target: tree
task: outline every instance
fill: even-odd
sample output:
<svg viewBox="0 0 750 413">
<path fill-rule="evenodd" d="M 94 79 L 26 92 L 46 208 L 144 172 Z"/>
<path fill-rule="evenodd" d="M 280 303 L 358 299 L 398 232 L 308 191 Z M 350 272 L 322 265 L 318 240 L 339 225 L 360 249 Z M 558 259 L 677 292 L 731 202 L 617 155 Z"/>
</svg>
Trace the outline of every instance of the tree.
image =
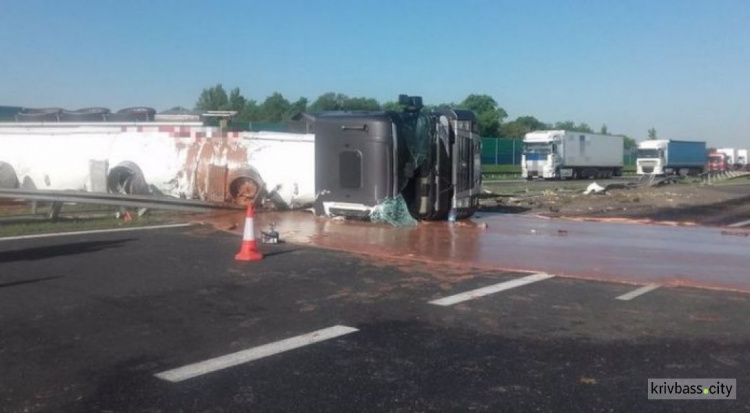
<svg viewBox="0 0 750 413">
<path fill-rule="evenodd" d="M 500 125 L 507 116 L 507 112 L 503 108 L 499 107 L 496 101 L 490 95 L 485 95 L 471 94 L 462 102 L 460 106 L 472 110 L 476 114 L 479 128 L 479 133 L 483 136 L 499 136 L 499 129 Z"/>
<path fill-rule="evenodd" d="M 288 119 L 291 106 L 288 100 L 285 99 L 281 93 L 274 92 L 271 96 L 267 97 L 260 107 L 261 121 L 278 123 Z"/>
<path fill-rule="evenodd" d="M 510 122 L 504 123 L 500 125 L 500 137 L 507 138 L 523 138 L 527 133 L 538 130 L 548 129 L 548 125 L 540 121 L 536 118 L 532 116 L 521 116 Z"/>
<path fill-rule="evenodd" d="M 388 101 L 381 104 L 380 109 L 386 111 L 400 111 L 402 110 L 402 106 L 396 101 Z"/>
<path fill-rule="evenodd" d="M 230 92 L 228 101 L 228 105 L 229 110 L 236 111 L 239 113 L 245 108 L 247 102 L 245 98 L 241 94 L 239 88 L 233 88 Z"/>
<path fill-rule="evenodd" d="M 215 86 L 203 89 L 195 107 L 196 110 L 204 111 L 217 110 L 227 110 L 229 106 L 229 100 L 226 92 L 220 83 Z"/>
<path fill-rule="evenodd" d="M 338 93 L 331 92 L 327 92 L 320 96 L 310 105 L 309 110 L 312 112 L 328 111 L 343 110 L 344 104 L 348 97 L 345 95 Z"/>
<path fill-rule="evenodd" d="M 606 124 L 603 124 L 600 129 L 600 133 L 603 134 L 608 134 L 608 129 Z"/>
<path fill-rule="evenodd" d="M 359 97 L 344 99 L 343 106 L 343 110 L 363 110 L 370 111 L 379 110 L 380 106 L 379 102 L 375 99 L 371 98 Z"/>
<path fill-rule="evenodd" d="M 576 125 L 574 121 L 565 121 L 563 122 L 559 122 L 555 123 L 554 128 L 555 129 L 570 131 L 577 132 L 589 133 L 593 133 L 593 131 L 589 125 L 585 123 L 580 123 Z"/>
<path fill-rule="evenodd" d="M 623 135 L 624 141 L 624 147 L 626 150 L 630 150 L 636 148 L 637 148 L 638 145 L 636 140 L 629 137 L 625 135 Z"/>
<path fill-rule="evenodd" d="M 653 127 L 648 130 L 648 139 L 651 140 L 656 140 L 657 138 L 657 132 L 655 128 Z"/>
<path fill-rule="evenodd" d="M 291 104 L 285 118 L 289 119 L 297 114 L 301 112 L 307 111 L 308 99 L 304 97 L 300 97 L 297 101 Z"/>
<path fill-rule="evenodd" d="M 245 104 L 241 111 L 240 111 L 236 117 L 236 120 L 242 122 L 256 122 L 261 121 L 262 114 L 261 113 L 260 107 L 255 100 L 248 100 Z"/>
<path fill-rule="evenodd" d="M 572 130 L 576 128 L 575 122 L 571 121 L 564 121 L 562 122 L 556 122 L 553 127 L 554 129 L 565 130 Z"/>
</svg>

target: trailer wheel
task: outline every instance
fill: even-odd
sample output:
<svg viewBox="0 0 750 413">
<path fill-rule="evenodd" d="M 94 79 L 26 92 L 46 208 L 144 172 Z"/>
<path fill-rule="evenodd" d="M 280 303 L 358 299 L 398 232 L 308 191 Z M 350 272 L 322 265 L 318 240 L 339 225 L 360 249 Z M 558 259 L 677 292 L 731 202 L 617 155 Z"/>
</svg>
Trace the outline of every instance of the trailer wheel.
<svg viewBox="0 0 750 413">
<path fill-rule="evenodd" d="M 107 180 L 107 188 L 110 193 L 116 193 L 133 195 L 144 194 L 149 194 L 150 192 L 143 173 L 136 163 L 128 161 L 121 163 L 109 172 Z"/>
<path fill-rule="evenodd" d="M 260 197 L 259 196 L 264 186 L 264 183 L 256 169 L 250 168 L 240 170 L 230 173 L 227 202 L 232 202 L 238 205 L 247 205 L 255 203 Z"/>
<path fill-rule="evenodd" d="M 0 188 L 15 189 L 19 187 L 19 181 L 15 172 L 13 168 L 10 164 L 0 161 Z"/>
</svg>

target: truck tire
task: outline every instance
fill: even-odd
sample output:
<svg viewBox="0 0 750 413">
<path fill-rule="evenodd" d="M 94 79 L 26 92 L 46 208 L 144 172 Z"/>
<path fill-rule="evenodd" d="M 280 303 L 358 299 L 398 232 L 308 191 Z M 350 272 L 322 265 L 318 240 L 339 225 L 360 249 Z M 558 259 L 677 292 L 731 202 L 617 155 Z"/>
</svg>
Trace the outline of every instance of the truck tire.
<svg viewBox="0 0 750 413">
<path fill-rule="evenodd" d="M 16 174 L 13 168 L 10 164 L 0 161 L 0 188 L 11 189 L 15 189 L 19 187 L 19 182 Z"/>
<path fill-rule="evenodd" d="M 239 205 L 244 205 L 255 204 L 260 198 L 261 191 L 263 191 L 265 184 L 260 175 L 254 168 L 249 167 L 230 172 L 228 189 L 226 201 L 232 203 Z"/>
<path fill-rule="evenodd" d="M 150 194 L 150 190 L 147 184 L 143 173 L 136 163 L 125 161 L 110 170 L 107 179 L 107 188 L 110 193 L 116 193 L 134 195 L 141 195 Z"/>
</svg>

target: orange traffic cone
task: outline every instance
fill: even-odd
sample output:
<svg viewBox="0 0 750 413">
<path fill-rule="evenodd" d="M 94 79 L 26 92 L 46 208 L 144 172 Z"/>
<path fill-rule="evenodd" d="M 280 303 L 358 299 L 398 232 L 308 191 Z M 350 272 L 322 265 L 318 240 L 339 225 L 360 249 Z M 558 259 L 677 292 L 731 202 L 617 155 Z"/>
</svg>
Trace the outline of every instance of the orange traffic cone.
<svg viewBox="0 0 750 413">
<path fill-rule="evenodd" d="M 247 208 L 246 215 L 242 246 L 240 252 L 235 256 L 235 260 L 240 261 L 257 261 L 262 259 L 263 255 L 258 251 L 254 233 L 254 206 L 250 203 Z"/>
</svg>

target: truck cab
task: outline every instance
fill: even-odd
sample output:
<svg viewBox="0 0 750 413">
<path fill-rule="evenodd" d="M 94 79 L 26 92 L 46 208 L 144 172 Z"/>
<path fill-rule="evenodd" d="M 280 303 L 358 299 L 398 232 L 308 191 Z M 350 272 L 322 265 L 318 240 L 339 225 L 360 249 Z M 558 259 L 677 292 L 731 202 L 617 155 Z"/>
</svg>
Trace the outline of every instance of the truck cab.
<svg viewBox="0 0 750 413">
<path fill-rule="evenodd" d="M 711 152 L 708 156 L 707 170 L 710 172 L 724 172 L 730 170 L 727 154 L 722 152 Z"/>
<path fill-rule="evenodd" d="M 530 180 L 536 177 L 547 179 L 562 178 L 559 174 L 558 167 L 560 156 L 558 152 L 558 148 L 563 136 L 563 134 L 552 131 L 531 132 L 524 137 L 523 146 L 523 151 L 521 160 L 522 172 L 522 177 Z"/>
<path fill-rule="evenodd" d="M 668 141 L 664 140 L 649 140 L 638 143 L 636 166 L 637 166 L 637 175 L 646 175 L 650 174 L 659 175 L 665 175 L 667 162 L 666 159 L 666 153 L 668 145 Z"/>
<path fill-rule="evenodd" d="M 387 201 L 402 197 L 411 216 L 417 219 L 428 220 L 469 217 L 476 211 L 481 187 L 481 139 L 477 131 L 476 119 L 472 111 L 456 109 L 429 112 L 422 110 L 421 97 L 401 96 L 400 101 L 404 107 L 402 112 L 388 111 L 327 112 L 314 115 L 315 144 L 315 211 L 317 215 L 368 218 L 377 207 Z"/>
</svg>

